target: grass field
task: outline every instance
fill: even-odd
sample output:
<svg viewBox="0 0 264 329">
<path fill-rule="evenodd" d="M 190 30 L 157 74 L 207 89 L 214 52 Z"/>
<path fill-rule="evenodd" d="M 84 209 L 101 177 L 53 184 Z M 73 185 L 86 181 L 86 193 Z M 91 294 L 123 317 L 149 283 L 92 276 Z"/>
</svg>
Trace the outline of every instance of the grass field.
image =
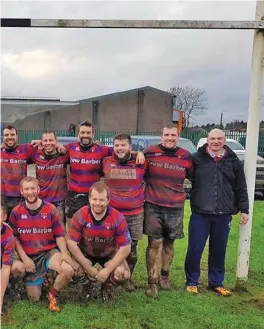
<svg viewBox="0 0 264 329">
<path fill-rule="evenodd" d="M 255 205 L 248 289 L 246 293 L 236 292 L 229 298 L 220 297 L 211 292 L 206 290 L 206 254 L 204 254 L 202 265 L 202 293 L 196 296 L 188 295 L 184 290 L 185 281 L 184 276 L 184 260 L 186 251 L 188 218 L 190 214 L 189 203 L 186 204 L 185 219 L 185 228 L 186 238 L 175 243 L 175 257 L 171 273 L 173 288 L 173 292 L 161 292 L 159 301 L 151 300 L 146 297 L 144 291 L 146 280 L 145 253 L 146 245 L 146 239 L 141 240 L 139 248 L 139 261 L 135 273 L 135 281 L 141 285 L 142 289 L 132 293 L 122 292 L 119 296 L 117 303 L 113 306 L 96 302 L 84 304 L 79 304 L 75 293 L 68 288 L 62 293 L 63 309 L 60 314 L 52 314 L 47 309 L 47 302 L 45 296 L 40 303 L 34 304 L 26 300 L 9 305 L 9 313 L 2 318 L 2 328 L 9 329 L 115 329 L 174 329 L 178 328 L 197 329 L 220 329 L 224 328 L 257 329 L 264 328 L 264 309 L 259 306 L 257 302 L 259 296 L 264 290 L 264 202 L 258 200 Z M 228 247 L 226 269 L 226 287 L 233 288 L 235 281 L 238 236 L 239 230 L 238 217 L 234 217 Z"/>
</svg>

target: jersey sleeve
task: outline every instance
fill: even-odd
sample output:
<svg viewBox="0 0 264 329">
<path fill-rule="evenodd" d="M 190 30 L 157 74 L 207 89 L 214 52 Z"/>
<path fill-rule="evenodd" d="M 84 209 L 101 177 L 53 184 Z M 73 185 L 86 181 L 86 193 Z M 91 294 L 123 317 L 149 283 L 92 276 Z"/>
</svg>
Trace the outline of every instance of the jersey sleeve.
<svg viewBox="0 0 264 329">
<path fill-rule="evenodd" d="M 9 217 L 9 223 L 13 231 L 14 236 L 17 236 L 18 235 L 18 231 L 16 225 L 16 220 L 17 214 L 15 210 L 12 210 Z"/>
<path fill-rule="evenodd" d="M 33 164 L 33 158 L 35 153 L 35 149 L 34 148 L 31 144 L 28 143 L 24 146 L 26 146 L 27 156 L 27 164 Z"/>
<path fill-rule="evenodd" d="M 81 241 L 83 233 L 83 229 L 85 225 L 85 223 L 82 209 L 80 209 L 73 215 L 72 220 L 72 224 L 68 234 L 70 240 L 72 240 L 78 243 Z"/>
<path fill-rule="evenodd" d="M 131 237 L 128 228 L 127 223 L 123 215 L 121 214 L 120 213 L 117 221 L 116 234 L 116 242 L 118 247 L 120 247 L 128 245 L 132 243 Z"/>
<path fill-rule="evenodd" d="M 2 241 L 3 245 L 2 248 L 4 249 L 1 251 L 2 255 L 2 265 L 12 266 L 14 260 L 15 244 L 15 239 L 11 229 L 9 228 L 8 227 L 6 231 L 6 236 L 1 238 L 4 239 L 4 241 Z"/>
<path fill-rule="evenodd" d="M 186 177 L 189 179 L 191 179 L 193 175 L 193 164 L 192 155 L 188 152 L 187 156 L 186 157 L 186 158 L 188 162 L 187 168 L 186 171 Z"/>
<path fill-rule="evenodd" d="M 107 155 L 105 156 L 112 156 L 113 154 L 113 147 L 107 146 L 106 145 L 107 151 Z"/>
<path fill-rule="evenodd" d="M 59 212 L 56 207 L 52 205 L 52 214 L 51 212 L 52 228 L 53 234 L 55 238 L 62 237 L 66 236 L 65 235 L 65 229 L 63 223 L 63 221 L 61 217 Z"/>
</svg>

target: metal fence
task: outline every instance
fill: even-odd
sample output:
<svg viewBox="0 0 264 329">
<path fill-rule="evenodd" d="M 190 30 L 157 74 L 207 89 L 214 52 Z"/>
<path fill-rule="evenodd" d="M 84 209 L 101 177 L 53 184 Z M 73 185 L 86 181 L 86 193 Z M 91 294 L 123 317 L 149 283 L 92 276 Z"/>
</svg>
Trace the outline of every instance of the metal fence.
<svg viewBox="0 0 264 329">
<path fill-rule="evenodd" d="M 33 141 L 31 140 L 41 139 L 43 131 L 41 130 L 19 130 L 18 133 L 20 143 L 25 143 Z M 113 145 L 113 137 L 119 132 L 103 132 L 96 130 L 95 133 L 95 139 L 100 140 L 102 144 L 107 145 Z M 245 148 L 246 140 L 246 131 L 225 131 L 226 138 L 234 139 L 241 143 Z M 187 138 L 191 140 L 196 146 L 200 138 L 207 137 L 207 132 L 194 132 L 182 131 L 181 137 Z M 260 132 L 259 137 L 258 154 L 264 157 L 264 132 Z M 55 132 L 57 136 L 77 136 L 68 130 L 57 130 Z M 139 133 L 131 132 L 127 132 L 131 135 L 159 135 L 159 132 L 143 132 Z"/>
</svg>

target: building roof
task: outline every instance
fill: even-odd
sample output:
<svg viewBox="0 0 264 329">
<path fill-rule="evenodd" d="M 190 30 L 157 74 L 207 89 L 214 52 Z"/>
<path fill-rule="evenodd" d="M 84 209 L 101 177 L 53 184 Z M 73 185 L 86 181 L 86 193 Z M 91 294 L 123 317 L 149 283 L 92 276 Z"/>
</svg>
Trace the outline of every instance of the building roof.
<svg viewBox="0 0 264 329">
<path fill-rule="evenodd" d="M 58 110 L 70 106 L 77 105 L 81 103 L 88 103 L 97 100 L 110 99 L 108 98 L 116 97 L 141 90 L 148 91 L 152 91 L 162 93 L 167 95 L 171 95 L 169 92 L 149 86 L 142 87 L 103 95 L 74 101 L 61 101 L 60 99 L 53 97 L 32 97 L 10 96 L 1 96 L 1 108 L 2 122 L 6 122 L 10 123 L 14 122 L 18 119 L 22 119 L 29 115 L 41 112 Z"/>
<path fill-rule="evenodd" d="M 144 86 L 138 88 L 126 90 L 124 91 L 107 94 L 84 99 L 79 100 L 80 103 L 85 103 L 90 102 L 95 100 L 99 100 L 108 99 L 114 97 L 118 97 L 125 94 L 140 91 L 138 90 L 152 91 L 159 92 L 164 94 L 171 95 L 171 93 L 167 91 L 162 90 L 154 87 L 148 86 Z"/>
</svg>

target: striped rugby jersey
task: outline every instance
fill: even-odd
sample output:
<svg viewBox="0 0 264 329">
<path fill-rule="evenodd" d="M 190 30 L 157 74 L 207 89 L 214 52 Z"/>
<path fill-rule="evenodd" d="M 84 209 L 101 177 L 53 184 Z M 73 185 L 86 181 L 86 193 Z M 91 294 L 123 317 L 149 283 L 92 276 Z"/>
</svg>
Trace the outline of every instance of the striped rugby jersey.
<svg viewBox="0 0 264 329">
<path fill-rule="evenodd" d="M 20 182 L 23 178 L 27 176 L 27 164 L 31 163 L 31 157 L 33 153 L 33 147 L 29 144 L 22 144 L 16 146 L 13 150 L 9 150 L 4 147 L 1 148 L 1 194 L 5 196 L 17 197 L 21 197 L 20 190 Z"/>
<path fill-rule="evenodd" d="M 30 256 L 36 255 L 41 252 L 50 250 L 56 247 L 56 237 L 65 237 L 65 230 L 58 211 L 54 205 L 46 201 L 43 201 L 42 205 L 33 216 L 31 211 L 28 210 L 24 202 L 22 202 L 13 209 L 10 215 L 10 224 L 13 229 L 14 235 L 17 236 L 26 254 Z"/>
<path fill-rule="evenodd" d="M 102 170 L 104 174 L 106 183 L 110 190 L 111 194 L 110 201 L 110 205 L 119 211 L 124 215 L 135 215 L 139 214 L 143 212 L 144 199 L 144 194 L 143 181 L 146 169 L 147 169 L 147 161 L 143 164 L 136 164 L 136 160 L 134 156 L 128 161 L 124 164 L 119 164 L 114 155 L 103 159 L 102 164 Z"/>
<path fill-rule="evenodd" d="M 131 238 L 128 230 L 127 223 L 123 215 L 118 211 L 110 206 L 108 206 L 106 214 L 102 220 L 100 221 L 95 220 L 89 206 L 84 206 L 75 213 L 72 220 L 72 226 L 69 231 L 69 238 L 79 244 L 81 250 L 89 255 L 88 256 L 101 258 L 113 255 L 119 247 L 125 246 L 131 244 Z"/>
<path fill-rule="evenodd" d="M 65 146 L 68 151 L 69 156 L 70 160 L 70 171 L 69 184 L 68 189 L 75 192 L 80 193 L 88 193 L 91 186 L 96 182 L 100 180 L 101 174 L 100 175 L 101 160 L 106 157 L 112 154 L 112 148 L 107 146 L 99 145 L 94 144 L 89 150 L 85 151 L 82 150 L 79 142 L 75 142 L 77 143 L 72 143 Z"/>
<path fill-rule="evenodd" d="M 144 150 L 144 154 L 148 162 L 148 169 L 146 175 L 146 193 L 145 200 L 156 205 L 174 208 L 181 208 L 183 207 L 186 196 L 183 185 L 185 178 L 190 176 L 192 171 L 192 160 L 191 155 L 187 150 L 177 147 L 175 151 L 166 150 L 162 145 L 153 145 Z"/>
<path fill-rule="evenodd" d="M 56 157 L 52 158 L 45 157 L 44 151 L 39 149 L 34 151 L 32 159 L 36 166 L 36 177 L 39 181 L 40 189 L 39 197 L 43 200 L 50 202 L 56 202 L 65 200 L 67 193 L 67 165 L 69 162 L 69 158 L 68 154 L 63 155 L 58 153 Z"/>
<path fill-rule="evenodd" d="M 12 229 L 7 225 L 3 222 L 1 229 L 1 267 L 2 269 L 2 265 L 6 265 L 10 266 L 12 265 L 14 260 L 15 244 L 15 240 Z"/>
</svg>

